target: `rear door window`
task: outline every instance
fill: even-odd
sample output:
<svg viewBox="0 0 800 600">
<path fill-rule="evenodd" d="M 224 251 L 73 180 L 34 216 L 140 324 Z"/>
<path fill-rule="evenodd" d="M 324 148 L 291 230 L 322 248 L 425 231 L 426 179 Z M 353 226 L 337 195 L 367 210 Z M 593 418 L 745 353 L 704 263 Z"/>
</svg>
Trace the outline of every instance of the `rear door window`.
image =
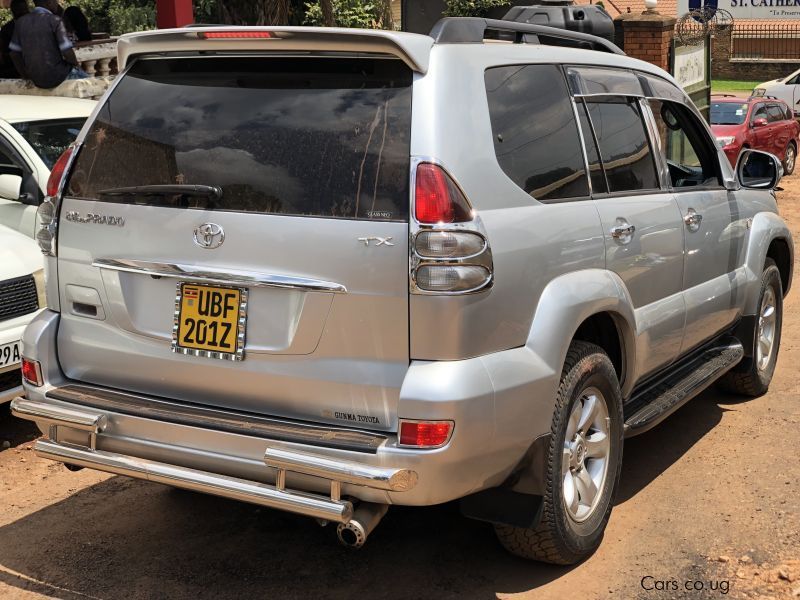
<svg viewBox="0 0 800 600">
<path fill-rule="evenodd" d="M 777 104 L 769 104 L 767 108 L 768 118 L 769 122 L 779 122 L 785 120 L 785 114 L 781 106 Z"/>
<path fill-rule="evenodd" d="M 159 206 L 355 219 L 404 221 L 408 218 L 412 73 L 404 63 L 396 59 L 336 57 L 189 57 L 141 59 L 134 63 L 102 107 L 85 140 L 68 185 L 67 194 L 78 198 Z M 193 192 L 193 186 L 214 189 L 215 194 Z"/>
<path fill-rule="evenodd" d="M 589 197 L 589 191 L 582 148 L 571 100 L 564 75 L 558 66 L 538 64 L 496 67 L 485 70 L 485 81 L 496 156 L 500 167 L 519 187 L 538 200 L 556 200 Z"/>
<path fill-rule="evenodd" d="M 587 98 L 586 102 L 592 127 L 599 147 L 600 155 L 605 171 L 609 192 L 641 191 L 659 189 L 659 184 L 654 159 L 648 140 L 642 115 L 636 99 L 610 96 L 603 98 Z"/>
</svg>

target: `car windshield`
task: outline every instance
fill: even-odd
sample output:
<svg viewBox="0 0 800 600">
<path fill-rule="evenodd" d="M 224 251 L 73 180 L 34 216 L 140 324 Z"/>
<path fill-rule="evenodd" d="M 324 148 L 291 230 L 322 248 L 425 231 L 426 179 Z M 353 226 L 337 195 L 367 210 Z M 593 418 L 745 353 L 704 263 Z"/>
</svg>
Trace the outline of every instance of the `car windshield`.
<svg viewBox="0 0 800 600">
<path fill-rule="evenodd" d="M 712 125 L 736 125 L 744 123 L 747 115 L 748 107 L 747 103 L 723 102 L 711 103 L 710 116 L 710 121 Z"/>
<path fill-rule="evenodd" d="M 59 157 L 76 138 L 86 119 L 85 117 L 51 120 L 42 120 L 13 123 L 13 127 L 22 135 L 43 161 L 47 167 L 51 169 Z"/>
</svg>

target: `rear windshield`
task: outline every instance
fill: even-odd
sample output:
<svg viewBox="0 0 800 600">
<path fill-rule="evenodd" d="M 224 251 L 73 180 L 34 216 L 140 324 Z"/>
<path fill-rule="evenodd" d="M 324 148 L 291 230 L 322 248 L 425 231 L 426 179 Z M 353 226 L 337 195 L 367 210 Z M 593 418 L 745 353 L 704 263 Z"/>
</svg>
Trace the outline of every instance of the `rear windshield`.
<svg viewBox="0 0 800 600">
<path fill-rule="evenodd" d="M 137 60 L 111 94 L 88 133 L 70 179 L 66 194 L 79 198 L 170 207 L 377 220 L 406 220 L 408 215 L 409 150 L 412 72 L 399 60 L 378 58 L 240 57 L 189 57 Z"/>
<path fill-rule="evenodd" d="M 748 112 L 748 104 L 744 103 L 726 102 L 712 102 L 710 110 L 710 123 L 713 125 L 736 125 L 744 123 Z"/>
</svg>

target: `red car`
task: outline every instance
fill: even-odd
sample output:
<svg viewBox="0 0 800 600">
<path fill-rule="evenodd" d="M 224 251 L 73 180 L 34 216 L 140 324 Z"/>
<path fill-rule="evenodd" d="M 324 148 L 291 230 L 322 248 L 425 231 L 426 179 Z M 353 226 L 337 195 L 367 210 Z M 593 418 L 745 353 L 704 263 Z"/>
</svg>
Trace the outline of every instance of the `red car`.
<svg viewBox="0 0 800 600">
<path fill-rule="evenodd" d="M 791 174 L 795 166 L 798 148 L 798 138 L 800 127 L 787 104 L 780 100 L 767 97 L 753 97 L 745 99 L 724 95 L 713 95 L 711 100 L 710 115 L 711 128 L 718 142 L 722 147 L 730 162 L 734 167 L 742 149 L 748 148 L 770 152 L 780 158 L 783 163 L 785 175 Z"/>
</svg>

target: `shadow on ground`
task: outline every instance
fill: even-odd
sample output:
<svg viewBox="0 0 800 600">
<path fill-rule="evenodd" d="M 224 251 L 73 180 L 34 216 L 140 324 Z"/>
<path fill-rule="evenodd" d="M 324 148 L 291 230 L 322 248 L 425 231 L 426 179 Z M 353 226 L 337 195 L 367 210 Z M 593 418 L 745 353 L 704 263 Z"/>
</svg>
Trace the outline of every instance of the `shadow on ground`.
<svg viewBox="0 0 800 600">
<path fill-rule="evenodd" d="M 8 448 L 3 448 L 3 442 L 9 442 L 9 447 L 12 448 L 39 437 L 40 433 L 37 427 L 33 422 L 19 419 L 12 416 L 10 412 L 10 403 L 0 404 L 0 452 Z"/>
<path fill-rule="evenodd" d="M 346 598 L 361 596 L 366 589 L 375 598 L 431 598 L 494 597 L 497 592 L 519 592 L 534 589 L 566 574 L 570 570 L 530 563 L 508 555 L 498 546 L 489 525 L 460 518 L 457 503 L 423 509 L 393 507 L 362 551 L 349 551 L 337 545 L 333 526 L 321 530 L 312 520 L 218 498 L 174 490 L 154 484 L 116 477 L 76 493 L 67 499 L 0 528 L 0 583 L 60 598 L 164 597 L 177 598 L 323 597 Z M 689 404 L 656 429 L 627 442 L 618 503 L 630 499 L 681 456 L 719 422 L 724 409 L 717 402 L 730 400 L 710 391 Z"/>
</svg>

